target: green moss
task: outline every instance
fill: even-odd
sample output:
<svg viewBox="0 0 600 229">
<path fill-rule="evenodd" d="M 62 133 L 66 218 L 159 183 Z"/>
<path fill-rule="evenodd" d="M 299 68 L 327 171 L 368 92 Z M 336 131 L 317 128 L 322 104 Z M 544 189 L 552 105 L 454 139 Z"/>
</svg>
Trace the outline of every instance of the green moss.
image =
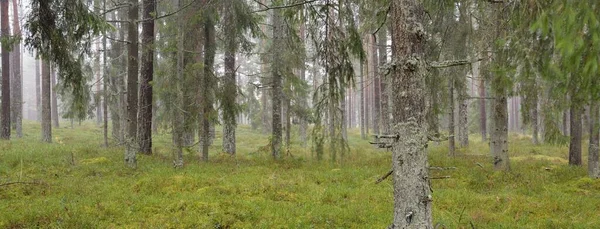
<svg viewBox="0 0 600 229">
<path fill-rule="evenodd" d="M 105 149 L 100 147 L 102 141 L 100 128 L 89 122 L 71 129 L 63 128 L 54 131 L 54 144 L 39 143 L 38 124 L 25 123 L 26 138 L 0 142 L 0 183 L 15 181 L 39 181 L 39 184 L 0 186 L 0 209 L 11 209 L 0 213 L 0 228 L 95 228 L 323 228 L 384 228 L 391 222 L 393 205 L 392 183 L 390 179 L 376 185 L 375 181 L 390 169 L 391 153 L 376 149 L 360 138 L 359 130 L 349 130 L 349 143 L 351 150 L 341 162 L 316 161 L 309 148 L 302 148 L 295 134 L 288 156 L 281 161 L 273 162 L 268 151 L 260 149 L 268 144 L 268 137 L 243 126 L 238 129 L 238 154 L 235 158 L 221 153 L 220 138 L 216 138 L 208 163 L 201 163 L 193 149 L 185 156 L 186 164 L 184 169 L 176 170 L 172 168 L 170 136 L 165 133 L 155 136 L 155 154 L 151 156 L 139 156 L 139 166 L 137 170 L 128 169 L 123 162 L 123 149 L 118 147 Z M 498 228 L 600 228 L 600 181 L 587 178 L 585 167 L 567 166 L 567 147 L 550 145 L 532 146 L 528 137 L 521 135 L 511 135 L 510 155 L 512 171 L 508 173 L 494 171 L 488 154 L 490 146 L 478 140 L 471 141 L 469 149 L 460 149 L 456 158 L 448 158 L 445 143 L 429 145 L 430 166 L 457 167 L 451 170 L 431 170 L 431 178 L 450 176 L 450 179 L 432 179 L 434 215 L 434 223 L 450 228 Z"/>
</svg>

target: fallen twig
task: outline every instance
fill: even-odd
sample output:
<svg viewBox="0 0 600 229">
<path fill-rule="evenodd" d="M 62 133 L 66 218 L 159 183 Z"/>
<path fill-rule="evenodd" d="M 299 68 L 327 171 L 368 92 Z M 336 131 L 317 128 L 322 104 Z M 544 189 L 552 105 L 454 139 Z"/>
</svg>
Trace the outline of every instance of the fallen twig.
<svg viewBox="0 0 600 229">
<path fill-rule="evenodd" d="M 387 177 L 389 177 L 393 172 L 393 170 L 390 170 L 390 171 L 376 181 L 375 184 L 381 183 L 383 180 L 387 179 Z"/>
<path fill-rule="evenodd" d="M 429 167 L 430 170 L 452 170 L 457 169 L 456 167 Z"/>
<path fill-rule="evenodd" d="M 439 177 L 431 177 L 428 179 L 448 179 L 452 177 L 449 176 L 443 176 Z"/>
<path fill-rule="evenodd" d="M 25 182 L 18 181 L 16 182 L 9 182 L 0 184 L 0 187 L 4 186 L 8 186 L 17 184 L 32 185 L 41 185 L 46 183 L 44 183 L 39 181 Z"/>
</svg>

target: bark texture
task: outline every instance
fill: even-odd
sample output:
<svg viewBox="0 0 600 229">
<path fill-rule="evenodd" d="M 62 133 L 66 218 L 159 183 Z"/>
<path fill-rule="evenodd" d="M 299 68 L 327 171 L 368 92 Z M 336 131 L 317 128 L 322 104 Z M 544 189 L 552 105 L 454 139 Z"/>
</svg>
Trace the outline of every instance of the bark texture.
<svg viewBox="0 0 600 229">
<path fill-rule="evenodd" d="M 11 94 L 10 71 L 10 56 L 8 48 L 3 46 L 1 49 L 2 75 L 2 90 L 1 94 L 2 98 L 1 109 L 0 132 L 0 138 L 6 140 L 10 139 L 11 133 Z M 10 35 L 8 11 L 9 4 L 8 0 L 0 0 L 0 9 L 1 13 L 0 20 L 0 32 L 3 40 L 7 40 Z"/>
<path fill-rule="evenodd" d="M 155 36 L 154 31 L 154 20 L 147 20 L 155 17 L 155 4 L 154 0 L 143 0 L 143 11 L 142 18 L 146 20 L 142 23 L 142 55 L 140 88 L 137 135 L 138 139 L 140 153 L 148 155 L 152 154 L 152 134 L 153 108 L 153 88 L 152 84 L 154 71 L 154 40 Z"/>
<path fill-rule="evenodd" d="M 236 50 L 237 46 L 235 37 L 237 34 L 235 33 L 237 24 L 236 21 L 236 17 L 232 8 L 228 8 L 227 12 L 225 12 L 225 17 L 224 22 L 225 28 L 226 44 L 224 58 L 225 73 L 223 83 L 223 96 L 222 100 L 223 114 L 223 151 L 231 155 L 235 155 L 236 151 L 236 132 L 237 122 L 236 118 L 238 113 L 236 107 L 237 94 L 236 61 Z"/>
<path fill-rule="evenodd" d="M 600 125 L 599 121 L 600 115 L 599 109 L 598 102 L 593 102 L 590 106 L 590 124 L 589 122 L 590 129 L 589 131 L 590 135 L 589 142 L 588 169 L 588 173 L 591 178 L 600 178 L 599 143 L 600 145 Z"/>
<path fill-rule="evenodd" d="M 13 100 L 13 106 L 11 109 L 14 115 L 14 124 L 16 133 L 18 138 L 23 137 L 22 127 L 23 111 L 23 83 L 21 71 L 21 43 L 17 42 L 14 46 L 13 51 L 13 58 L 12 62 L 13 64 L 12 69 L 13 75 L 12 79 L 15 80 L 11 82 L 13 96 L 11 96 Z M 21 30 L 19 20 L 19 7 L 16 0 L 12 0 L 13 8 L 13 35 L 17 36 L 21 36 Z"/>
<path fill-rule="evenodd" d="M 455 95 L 454 91 L 455 80 L 451 76 L 450 80 L 449 95 L 448 101 L 449 100 L 448 133 L 448 156 L 455 156 L 455 149 L 456 145 L 455 141 L 456 137 L 455 114 Z"/>
<path fill-rule="evenodd" d="M 127 129 L 125 139 L 126 144 L 125 163 L 130 167 L 134 168 L 137 166 L 136 153 L 138 144 L 136 144 L 137 122 L 138 90 L 138 29 L 137 22 L 139 13 L 138 12 L 138 0 L 130 0 L 129 3 L 130 4 L 128 12 L 128 42 L 127 75 L 127 108 Z"/>
<path fill-rule="evenodd" d="M 502 170 L 506 171 L 510 170 L 510 166 L 508 150 L 508 124 L 507 89 L 505 76 L 499 73 L 488 72 L 492 75 L 491 88 L 491 92 L 494 98 L 492 115 L 493 125 L 490 142 L 491 156 L 492 154 L 494 168 L 497 170 Z M 502 12 L 503 7 L 502 4 L 495 4 L 494 13 L 497 17 L 496 32 L 496 37 L 500 37 L 503 32 L 500 26 L 503 19 Z M 505 55 L 500 48 L 495 47 L 493 59 L 496 63 L 500 63 L 505 60 Z"/>
<path fill-rule="evenodd" d="M 36 98 L 35 97 L 36 105 L 36 120 L 41 121 L 41 114 L 42 110 L 41 103 L 41 87 L 40 83 L 41 79 L 40 66 L 40 61 L 39 59 L 35 59 L 35 90 L 36 90 L 35 94 Z"/>
<path fill-rule="evenodd" d="M 428 165 L 426 149 L 427 141 L 427 126 L 425 118 L 427 110 L 425 100 L 425 71 L 424 48 L 426 37 L 423 23 L 425 12 L 419 0 L 394 0 L 391 7 L 393 51 L 393 57 L 395 64 L 391 85 L 393 89 L 393 121 L 395 125 L 393 131 L 399 136 L 393 145 L 393 149 L 394 207 L 393 223 L 389 228 L 432 228 L 432 200 L 431 191 L 428 179 Z"/>
<path fill-rule="evenodd" d="M 51 68 L 51 107 L 51 113 L 52 123 L 54 128 L 59 128 L 59 120 L 58 105 L 58 101 L 56 89 L 57 85 L 56 79 L 56 75 L 57 69 L 53 68 Z"/>
<path fill-rule="evenodd" d="M 272 87 L 271 91 L 272 95 L 272 121 L 271 151 L 273 158 L 277 159 L 281 158 L 282 125 L 281 120 L 281 110 L 283 93 L 282 84 L 282 76 L 280 71 L 281 63 L 281 51 L 284 45 L 284 29 L 283 18 L 281 10 L 278 9 L 273 11 L 273 21 L 272 19 L 273 27 L 272 33 L 273 39 L 273 43 L 271 52 L 272 58 L 271 73 L 272 71 Z"/>
<path fill-rule="evenodd" d="M 208 161 L 209 146 L 211 145 L 211 120 L 213 113 L 213 90 L 214 82 L 213 84 L 214 73 L 213 68 L 216 51 L 215 30 L 214 22 L 210 17 L 205 19 L 204 30 L 205 45 L 204 68 L 204 72 L 202 76 L 201 86 L 202 88 L 201 102 L 200 130 L 199 138 L 201 143 L 201 157 L 203 161 Z"/>
<path fill-rule="evenodd" d="M 42 63 L 42 70 L 41 91 L 42 109 L 41 124 L 42 134 L 41 139 L 43 142 L 52 143 L 52 136 L 51 113 L 51 92 L 50 67 L 47 61 L 44 60 Z"/>
<path fill-rule="evenodd" d="M 580 166 L 582 165 L 582 144 L 581 146 L 582 138 L 582 131 L 581 108 L 576 106 L 577 105 L 572 105 L 570 109 L 570 133 L 569 156 L 569 165 L 573 165 Z"/>
</svg>

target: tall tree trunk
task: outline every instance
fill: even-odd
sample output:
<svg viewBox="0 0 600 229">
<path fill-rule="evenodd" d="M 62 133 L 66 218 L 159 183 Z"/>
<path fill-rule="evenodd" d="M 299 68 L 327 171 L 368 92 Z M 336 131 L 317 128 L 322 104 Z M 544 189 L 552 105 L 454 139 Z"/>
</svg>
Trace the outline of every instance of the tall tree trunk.
<svg viewBox="0 0 600 229">
<path fill-rule="evenodd" d="M 129 0 L 128 21 L 128 42 L 127 77 L 127 129 L 125 139 L 126 143 L 125 162 L 128 166 L 134 168 L 137 166 L 136 153 L 138 144 L 136 144 L 137 130 L 137 117 L 138 95 L 138 26 L 137 22 L 139 13 L 138 14 L 139 0 Z"/>
<path fill-rule="evenodd" d="M 308 122 L 305 111 L 299 118 L 300 120 L 299 130 L 299 134 L 300 140 L 302 147 L 306 147 L 307 137 Z M 302 22 L 300 26 L 300 38 L 302 42 L 302 48 L 306 50 L 306 26 L 304 22 L 305 18 L 304 11 L 301 12 Z M 306 66 L 305 61 L 307 60 L 303 57 L 301 66 L 299 70 L 300 74 L 299 75 L 302 82 L 306 82 Z M 309 96 L 303 96 L 299 98 L 300 107 L 303 111 L 308 110 L 308 106 L 307 97 Z M 308 93 L 305 94 L 308 95 Z"/>
<path fill-rule="evenodd" d="M 582 138 L 582 131 L 581 108 L 577 106 L 577 105 L 574 101 L 570 109 L 570 133 L 569 156 L 569 165 L 573 165 L 582 166 L 582 144 L 581 146 Z M 575 97 L 574 95 L 570 97 Z"/>
<path fill-rule="evenodd" d="M 505 83 L 505 76 L 500 73 L 492 73 L 488 70 L 489 74 L 492 74 L 491 91 L 494 98 L 493 103 L 493 110 L 492 115 L 493 123 L 493 127 L 491 135 L 490 144 L 491 154 L 493 158 L 493 162 L 495 170 L 502 170 L 506 171 L 510 170 L 510 164 L 508 152 L 508 126 L 507 89 Z M 500 27 L 502 22 L 504 19 L 502 14 L 503 4 L 495 4 L 494 13 L 497 19 L 495 25 L 496 38 L 500 38 L 504 31 Z M 492 61 L 499 64 L 507 60 L 505 55 L 501 49 L 495 46 L 495 48 Z"/>
<path fill-rule="evenodd" d="M 227 8 L 227 12 L 225 12 L 224 20 L 226 43 L 224 59 L 225 74 L 223 84 L 222 112 L 223 118 L 223 151 L 231 155 L 236 155 L 236 131 L 237 123 L 236 118 L 238 114 L 236 107 L 237 95 L 236 59 L 237 44 L 235 37 L 237 36 L 235 27 L 237 26 L 235 14 L 233 8 Z"/>
<path fill-rule="evenodd" d="M 449 106 L 448 129 L 449 133 L 448 134 L 448 148 L 449 146 L 448 156 L 455 156 L 455 138 L 456 134 L 455 133 L 455 100 L 454 98 L 455 80 L 452 76 L 449 80 L 450 80 L 449 85 L 450 83 L 449 92 Z"/>
<path fill-rule="evenodd" d="M 175 147 L 173 158 L 174 168 L 182 168 L 184 164 L 183 155 L 183 149 L 184 117 L 182 109 L 183 107 L 184 95 L 183 88 L 185 87 L 184 70 L 184 56 L 183 52 L 184 44 L 184 28 L 185 14 L 178 15 L 177 35 L 176 37 L 177 41 L 176 64 L 176 88 L 175 108 L 171 110 L 173 113 L 172 122 L 173 140 Z M 182 7 L 182 0 L 177 0 L 178 9 Z"/>
<path fill-rule="evenodd" d="M 387 84 L 387 76 L 383 75 L 385 71 L 378 71 L 379 77 L 381 98 L 380 99 L 380 114 L 381 132 L 385 134 L 389 133 L 389 129 L 390 129 L 389 125 L 390 121 L 389 118 L 389 114 Z M 384 66 L 387 62 L 387 31 L 385 27 L 381 27 L 378 36 L 378 49 L 379 65 Z"/>
<path fill-rule="evenodd" d="M 103 100 L 102 98 L 103 116 L 103 133 L 104 147 L 109 147 L 108 138 L 108 93 L 107 89 L 109 85 L 109 78 L 107 62 L 107 34 L 105 30 L 102 40 L 103 54 L 102 59 L 103 57 L 103 87 L 102 94 Z M 106 12 L 106 0 L 103 0 L 103 12 Z M 108 19 L 107 18 L 107 14 L 104 14 L 104 20 Z"/>
<path fill-rule="evenodd" d="M 215 26 L 213 20 L 208 16 L 205 20 L 204 31 L 205 45 L 204 68 L 202 84 L 201 116 L 200 119 L 200 132 L 199 136 L 201 143 L 201 152 L 203 161 L 208 161 L 211 129 L 211 117 L 213 114 L 213 82 L 214 74 L 213 67 L 216 50 L 215 31 Z"/>
<path fill-rule="evenodd" d="M 482 98 L 479 98 L 479 109 L 480 119 L 479 117 L 480 125 L 480 131 L 482 139 L 482 141 L 486 141 L 487 139 L 487 117 L 486 98 L 485 81 L 484 77 L 480 76 L 480 81 L 478 87 L 479 91 L 478 95 Z"/>
<path fill-rule="evenodd" d="M 539 113 L 538 109 L 539 97 L 537 93 L 538 92 L 535 92 L 535 96 L 536 97 L 532 98 L 533 102 L 531 106 L 531 114 L 532 134 L 532 143 L 535 145 L 539 145 L 539 122 L 538 113 Z"/>
<path fill-rule="evenodd" d="M 14 106 L 11 110 L 14 114 L 14 123 L 17 136 L 19 138 L 23 137 L 22 127 L 23 111 L 23 90 L 22 85 L 23 83 L 21 71 L 21 43 L 17 42 L 14 46 L 13 51 L 14 54 L 13 59 L 13 64 L 14 64 L 12 68 L 14 81 L 11 82 L 13 96 L 10 97 L 14 100 Z M 21 30 L 19 20 L 19 7 L 16 0 L 12 0 L 13 8 L 13 35 L 17 36 L 21 36 Z"/>
<path fill-rule="evenodd" d="M 589 122 L 590 129 L 589 131 L 590 135 L 589 140 L 588 171 L 590 178 L 600 178 L 600 162 L 599 158 L 600 130 L 600 125 L 599 121 L 600 115 L 598 103 L 597 101 L 592 101 L 590 107 L 590 124 Z"/>
<path fill-rule="evenodd" d="M 361 136 L 362 140 L 367 138 L 366 133 L 366 119 L 365 114 L 366 116 L 365 107 L 366 100 L 365 97 L 366 94 L 365 89 L 365 82 L 364 84 L 365 79 L 364 74 L 364 61 L 360 60 L 360 77 L 359 75 L 360 81 L 360 124 Z"/>
<path fill-rule="evenodd" d="M 8 48 L 3 46 L 1 51 L 2 67 L 2 90 L 1 119 L 1 123 L 0 138 L 6 140 L 10 139 L 11 131 L 11 103 L 10 66 L 10 56 Z M 1 35 L 3 40 L 8 40 L 10 36 L 9 20 L 8 10 L 9 4 L 8 0 L 1 0 L 0 3 L 1 16 L 0 17 L 0 29 Z"/>
<path fill-rule="evenodd" d="M 57 87 L 56 76 L 58 69 L 52 68 L 51 66 L 51 107 L 52 105 L 51 111 L 52 121 L 54 128 L 59 128 L 59 116 L 58 109 L 57 94 L 56 89 Z"/>
<path fill-rule="evenodd" d="M 52 143 L 52 137 L 51 114 L 51 82 L 50 77 L 51 79 L 50 67 L 47 61 L 43 59 L 42 66 L 42 70 L 41 91 L 42 109 L 41 126 L 42 132 L 41 138 L 43 142 Z"/>
<path fill-rule="evenodd" d="M 271 63 L 272 81 L 272 90 L 271 88 L 272 96 L 272 125 L 271 148 L 273 158 L 278 159 L 281 157 L 281 143 L 282 133 L 281 114 L 282 98 L 283 94 L 282 87 L 282 76 L 280 71 L 281 65 L 281 50 L 284 45 L 284 29 L 283 18 L 281 10 L 277 9 L 273 11 L 272 16 L 273 32 L 272 30 L 273 41 L 271 53 L 272 57 Z"/>
<path fill-rule="evenodd" d="M 41 114 L 42 110 L 41 103 L 41 87 L 40 83 L 41 79 L 40 66 L 40 60 L 36 58 L 34 61 L 35 61 L 35 83 L 36 95 L 35 93 L 36 99 L 35 98 L 36 104 L 36 120 L 41 121 Z"/>
<path fill-rule="evenodd" d="M 224 56 L 225 74 L 223 85 L 224 89 L 223 108 L 223 151 L 232 155 L 235 155 L 236 151 L 236 129 L 237 123 L 235 118 L 237 115 L 236 108 L 235 110 L 237 95 L 237 87 L 235 69 L 235 44 L 230 43 L 228 46 Z M 228 12 L 228 17 L 233 17 L 232 12 Z"/>
<path fill-rule="evenodd" d="M 461 82 L 462 85 L 458 93 L 459 119 L 459 142 L 461 147 L 467 147 L 469 142 L 468 119 L 468 109 L 467 96 L 468 98 L 467 89 L 465 76 L 463 74 Z"/>
<path fill-rule="evenodd" d="M 373 128 L 374 134 L 379 135 L 380 133 L 380 125 L 381 111 L 380 113 L 381 106 L 381 102 L 380 98 L 381 92 L 380 85 L 381 87 L 381 78 L 378 69 L 378 61 L 379 63 L 377 44 L 377 39 L 375 35 L 372 35 L 372 42 L 370 46 L 372 50 L 371 52 L 372 56 L 371 60 L 373 68 L 372 75 L 374 76 L 373 89 Z"/>
<path fill-rule="evenodd" d="M 143 11 L 142 18 L 145 20 L 142 24 L 142 51 L 141 76 L 140 87 L 137 135 L 139 146 L 139 152 L 148 155 L 152 154 L 152 134 L 153 108 L 153 86 L 152 86 L 154 70 L 154 41 L 155 37 L 154 28 L 154 20 L 151 18 L 155 17 L 155 0 L 143 0 Z"/>
<path fill-rule="evenodd" d="M 393 0 L 391 8 L 391 22 L 393 26 L 392 36 L 393 55 L 397 65 L 406 67 L 395 68 L 392 74 L 393 100 L 394 104 L 393 111 L 394 132 L 398 137 L 393 144 L 393 150 L 394 208 L 393 224 L 388 228 L 433 228 L 432 221 L 432 202 L 431 191 L 428 179 L 428 165 L 426 149 L 427 139 L 427 130 L 425 102 L 425 82 L 426 72 L 424 58 L 424 48 L 426 36 L 423 24 L 425 14 L 423 6 L 416 0 Z"/>
</svg>

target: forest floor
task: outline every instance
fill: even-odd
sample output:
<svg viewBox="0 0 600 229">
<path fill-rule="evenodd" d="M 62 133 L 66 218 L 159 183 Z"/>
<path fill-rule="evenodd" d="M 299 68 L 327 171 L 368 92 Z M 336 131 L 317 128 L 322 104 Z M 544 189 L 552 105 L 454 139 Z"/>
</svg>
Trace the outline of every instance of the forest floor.
<svg viewBox="0 0 600 229">
<path fill-rule="evenodd" d="M 376 149 L 360 138 L 357 130 L 352 130 L 349 139 L 351 150 L 340 163 L 316 161 L 308 148 L 302 148 L 295 137 L 288 157 L 276 162 L 270 158 L 267 145 L 268 136 L 244 127 L 238 129 L 238 156 L 234 158 L 220 153 L 221 131 L 217 127 L 217 134 L 208 163 L 199 162 L 194 150 L 186 152 L 186 168 L 177 170 L 172 167 L 169 133 L 159 133 L 155 138 L 155 154 L 151 156 L 138 156 L 138 168 L 134 171 L 123 164 L 123 149 L 118 147 L 102 148 L 102 129 L 91 122 L 73 128 L 54 129 L 54 144 L 39 143 L 40 127 L 36 123 L 25 123 L 25 138 L 0 142 L 0 228 L 244 228 L 384 228 L 391 223 L 393 206 L 392 181 L 388 179 L 378 185 L 374 182 L 391 168 L 391 153 Z M 511 172 L 497 172 L 493 170 L 487 144 L 474 135 L 468 149 L 460 150 L 455 158 L 448 157 L 445 143 L 438 145 L 430 143 L 430 166 L 457 168 L 449 170 L 431 170 L 431 177 L 440 178 L 446 176 L 450 178 L 432 180 L 434 224 L 439 228 L 600 228 L 600 181 L 587 178 L 586 167 L 567 166 L 567 146 L 533 146 L 527 136 L 512 134 L 510 138 Z"/>
</svg>

